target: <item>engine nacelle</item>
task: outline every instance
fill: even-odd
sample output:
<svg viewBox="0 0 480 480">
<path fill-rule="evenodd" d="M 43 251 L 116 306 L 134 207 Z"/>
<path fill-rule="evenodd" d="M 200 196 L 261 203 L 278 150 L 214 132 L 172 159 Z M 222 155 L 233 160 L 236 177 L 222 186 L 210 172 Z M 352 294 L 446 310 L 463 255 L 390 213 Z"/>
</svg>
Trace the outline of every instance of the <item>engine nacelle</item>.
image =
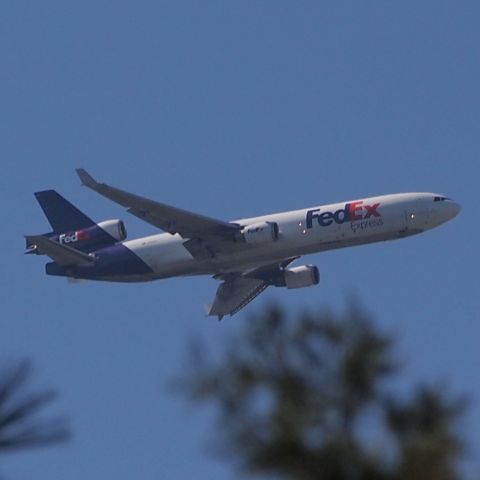
<svg viewBox="0 0 480 480">
<path fill-rule="evenodd" d="M 98 226 L 110 235 L 117 241 L 122 241 L 127 238 L 127 234 L 125 226 L 123 220 L 114 219 L 116 220 L 109 220 L 103 221 L 98 223 Z"/>
<path fill-rule="evenodd" d="M 279 229 L 278 228 L 278 224 L 274 222 L 261 222 L 256 224 L 248 225 L 243 228 L 242 232 L 243 238 L 247 244 L 256 244 L 271 243 L 278 240 Z"/>
<path fill-rule="evenodd" d="M 306 287 L 318 284 L 320 280 L 319 270 L 317 266 L 311 265 L 304 265 L 296 267 L 290 268 L 284 270 L 284 276 L 285 286 L 289 289 Z"/>
</svg>

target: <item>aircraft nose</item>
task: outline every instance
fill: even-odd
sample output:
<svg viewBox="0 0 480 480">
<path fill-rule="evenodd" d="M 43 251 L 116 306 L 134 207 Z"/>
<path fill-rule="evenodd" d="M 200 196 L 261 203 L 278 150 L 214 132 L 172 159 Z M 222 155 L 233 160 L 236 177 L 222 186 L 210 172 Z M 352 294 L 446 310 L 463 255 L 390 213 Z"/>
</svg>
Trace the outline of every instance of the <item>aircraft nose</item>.
<svg viewBox="0 0 480 480">
<path fill-rule="evenodd" d="M 461 205 L 456 202 L 452 201 L 448 203 L 448 212 L 449 218 L 453 218 L 458 215 L 461 210 Z"/>
</svg>

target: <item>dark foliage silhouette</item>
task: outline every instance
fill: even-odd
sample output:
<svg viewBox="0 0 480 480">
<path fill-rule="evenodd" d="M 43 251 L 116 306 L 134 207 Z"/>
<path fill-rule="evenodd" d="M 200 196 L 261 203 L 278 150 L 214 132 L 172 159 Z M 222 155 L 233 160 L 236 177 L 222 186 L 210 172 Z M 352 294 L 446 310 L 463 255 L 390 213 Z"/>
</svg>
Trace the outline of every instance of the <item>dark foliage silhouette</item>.
<svg viewBox="0 0 480 480">
<path fill-rule="evenodd" d="M 426 385 L 420 386 L 408 395 L 396 396 L 393 382 L 401 370 L 393 352 L 394 338 L 379 331 L 360 307 L 353 305 L 343 314 L 329 312 L 307 313 L 291 319 L 281 308 L 272 307 L 246 321 L 242 332 L 227 341 L 223 355 L 215 362 L 206 357 L 204 345 L 198 342 L 192 347 L 191 368 L 179 381 L 180 391 L 194 402 L 210 402 L 218 407 L 218 420 L 214 444 L 220 454 L 229 455 L 243 472 L 287 479 L 452 480 L 460 478 L 457 464 L 464 448 L 455 427 L 464 409 L 464 399 L 451 398 L 444 390 Z"/>
<path fill-rule="evenodd" d="M 31 378 L 32 370 L 31 362 L 24 361 L 14 366 L 6 367 L 0 373 L 0 453 L 30 447 L 37 447 L 63 441 L 69 438 L 69 432 L 64 420 L 60 418 L 45 418 L 43 412 L 56 398 L 55 392 L 48 390 L 33 393 L 28 391 L 27 384 Z"/>
</svg>

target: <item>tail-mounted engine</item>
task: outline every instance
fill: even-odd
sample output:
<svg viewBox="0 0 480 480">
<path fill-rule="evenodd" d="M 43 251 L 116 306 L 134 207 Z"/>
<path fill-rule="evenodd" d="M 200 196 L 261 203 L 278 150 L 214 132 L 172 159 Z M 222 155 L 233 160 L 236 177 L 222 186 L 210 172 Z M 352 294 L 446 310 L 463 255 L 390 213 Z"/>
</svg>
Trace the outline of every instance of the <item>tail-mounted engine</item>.
<svg viewBox="0 0 480 480">
<path fill-rule="evenodd" d="M 103 221 L 98 223 L 98 226 L 110 235 L 117 241 L 122 241 L 127 238 L 127 234 L 125 225 L 122 220 L 114 219 L 116 220 L 109 220 Z M 95 228 L 94 226 L 90 228 Z"/>
</svg>

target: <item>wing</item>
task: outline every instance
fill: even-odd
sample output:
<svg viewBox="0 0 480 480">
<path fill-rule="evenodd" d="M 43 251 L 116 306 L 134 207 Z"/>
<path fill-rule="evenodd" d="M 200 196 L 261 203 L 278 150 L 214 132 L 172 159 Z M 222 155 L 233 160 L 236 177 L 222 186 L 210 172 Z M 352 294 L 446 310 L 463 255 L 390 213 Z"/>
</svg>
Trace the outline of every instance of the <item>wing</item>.
<svg viewBox="0 0 480 480">
<path fill-rule="evenodd" d="M 215 237 L 233 237 L 241 228 L 235 224 L 214 219 L 177 208 L 139 196 L 102 183 L 97 182 L 82 168 L 76 170 L 81 180 L 82 184 L 128 209 L 128 212 L 149 223 L 171 234 L 179 233 L 182 237 L 192 239 L 203 239 Z M 193 245 L 194 250 L 199 247 Z"/>
<path fill-rule="evenodd" d="M 275 285 L 284 268 L 299 257 L 293 257 L 278 263 L 268 265 L 238 273 L 232 273 L 215 277 L 223 280 L 217 290 L 213 305 L 208 312 L 208 316 L 217 316 L 220 320 L 226 315 L 232 316 L 251 302 L 270 285 Z"/>
<path fill-rule="evenodd" d="M 25 236 L 27 241 L 30 245 L 35 246 L 35 248 L 39 253 L 48 255 L 54 262 L 61 266 L 82 265 L 91 263 L 95 261 L 93 256 L 90 255 L 65 245 L 59 243 L 41 235 Z"/>
<path fill-rule="evenodd" d="M 248 278 L 238 275 L 231 279 L 222 282 L 218 288 L 214 302 L 208 313 L 211 316 L 218 316 L 220 321 L 226 314 L 233 315 L 243 308 L 268 287 L 268 285 L 265 281 Z"/>
</svg>

